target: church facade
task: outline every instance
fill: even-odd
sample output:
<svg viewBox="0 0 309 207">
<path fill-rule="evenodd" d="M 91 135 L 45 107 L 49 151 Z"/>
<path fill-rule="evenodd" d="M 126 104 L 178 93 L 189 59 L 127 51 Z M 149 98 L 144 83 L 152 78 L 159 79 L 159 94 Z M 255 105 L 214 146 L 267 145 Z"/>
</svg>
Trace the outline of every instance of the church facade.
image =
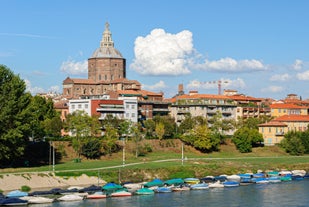
<svg viewBox="0 0 309 207">
<path fill-rule="evenodd" d="M 101 96 L 109 93 L 113 91 L 124 90 L 141 90 L 141 85 L 138 81 L 134 80 L 128 80 L 126 77 L 126 60 L 121 54 L 114 46 L 114 43 L 112 39 L 112 34 L 109 28 L 109 24 L 106 22 L 105 27 L 100 44 L 100 47 L 95 50 L 92 55 L 88 60 L 88 79 L 80 79 L 67 77 L 63 82 L 63 96 L 68 99 L 75 99 L 80 97 L 95 96 Z"/>
</svg>

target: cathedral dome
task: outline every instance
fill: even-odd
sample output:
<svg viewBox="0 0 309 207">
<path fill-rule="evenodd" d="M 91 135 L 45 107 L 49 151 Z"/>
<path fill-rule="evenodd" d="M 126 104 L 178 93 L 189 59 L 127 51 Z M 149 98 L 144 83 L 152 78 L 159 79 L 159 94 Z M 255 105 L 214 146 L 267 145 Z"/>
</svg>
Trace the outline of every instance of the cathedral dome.
<svg viewBox="0 0 309 207">
<path fill-rule="evenodd" d="M 97 48 L 92 55 L 91 58 L 123 58 L 121 54 L 118 50 L 113 47 L 99 47 L 101 48 Z"/>
<path fill-rule="evenodd" d="M 92 58 L 123 58 L 120 52 L 115 48 L 114 47 L 114 43 L 112 39 L 112 35 L 109 29 L 109 23 L 106 23 L 105 26 L 105 31 L 103 32 L 102 39 L 100 43 L 100 47 L 95 50 L 91 57 Z"/>
</svg>

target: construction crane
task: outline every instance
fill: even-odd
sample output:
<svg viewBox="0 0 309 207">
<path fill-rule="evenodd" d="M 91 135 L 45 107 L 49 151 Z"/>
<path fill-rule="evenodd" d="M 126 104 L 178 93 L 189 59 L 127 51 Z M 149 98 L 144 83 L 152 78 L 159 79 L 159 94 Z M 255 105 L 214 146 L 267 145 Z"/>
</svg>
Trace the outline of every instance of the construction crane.
<svg viewBox="0 0 309 207">
<path fill-rule="evenodd" d="M 204 84 L 217 84 L 218 88 L 218 95 L 221 95 L 222 93 L 222 84 L 228 83 L 228 81 L 216 80 L 218 81 L 211 81 L 201 82 Z"/>
</svg>

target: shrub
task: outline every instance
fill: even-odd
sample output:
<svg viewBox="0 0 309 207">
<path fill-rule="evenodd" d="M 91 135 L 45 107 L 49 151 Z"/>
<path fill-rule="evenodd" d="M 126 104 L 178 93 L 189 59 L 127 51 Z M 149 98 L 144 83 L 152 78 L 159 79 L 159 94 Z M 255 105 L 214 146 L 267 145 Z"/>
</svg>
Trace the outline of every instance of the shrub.
<svg viewBox="0 0 309 207">
<path fill-rule="evenodd" d="M 32 189 L 28 186 L 24 185 L 25 186 L 21 186 L 21 191 L 26 192 L 30 192 L 31 190 Z"/>
</svg>

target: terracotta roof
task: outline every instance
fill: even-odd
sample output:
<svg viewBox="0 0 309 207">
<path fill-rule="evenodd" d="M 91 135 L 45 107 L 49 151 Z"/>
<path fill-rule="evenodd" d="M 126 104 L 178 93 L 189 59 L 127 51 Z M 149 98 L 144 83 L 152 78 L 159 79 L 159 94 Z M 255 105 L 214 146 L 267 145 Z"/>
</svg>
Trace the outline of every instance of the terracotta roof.
<svg viewBox="0 0 309 207">
<path fill-rule="evenodd" d="M 55 109 L 68 109 L 68 101 L 67 100 L 64 100 L 56 102 L 53 104 Z"/>
<path fill-rule="evenodd" d="M 111 81 L 111 83 L 125 83 L 130 84 L 135 83 L 137 85 L 142 85 L 136 80 L 129 80 L 125 78 L 119 78 L 121 79 L 116 79 Z"/>
<path fill-rule="evenodd" d="M 162 94 L 161 93 L 157 93 L 149 91 L 143 90 L 118 90 L 117 92 L 120 94 L 130 94 L 134 95 L 147 96 L 162 96 Z"/>
<path fill-rule="evenodd" d="M 285 127 L 288 125 L 278 121 L 271 121 L 267 123 L 260 124 L 257 126 L 265 127 L 270 126 Z"/>
<path fill-rule="evenodd" d="M 229 99 L 238 100 L 245 101 L 243 100 L 250 101 L 261 101 L 264 99 L 260 98 L 256 98 L 248 96 L 238 95 L 230 95 L 232 96 L 227 96 L 231 98 Z"/>
<path fill-rule="evenodd" d="M 287 109 L 296 109 L 309 108 L 305 106 L 301 106 L 293 104 L 286 104 L 282 103 L 284 104 L 272 104 L 271 103 L 270 108 L 274 108 Z"/>
<path fill-rule="evenodd" d="M 309 122 L 309 115 L 283 115 L 285 116 L 276 117 L 278 118 L 274 119 L 274 121 L 285 122 Z"/>
<path fill-rule="evenodd" d="M 180 96 L 177 96 L 176 100 L 177 99 L 200 99 L 204 98 L 213 99 L 231 99 L 230 96 L 223 95 L 207 94 L 195 94 L 191 95 L 185 94 Z"/>
<path fill-rule="evenodd" d="M 81 84 L 95 84 L 95 82 L 93 80 L 89 79 L 74 79 L 67 77 L 63 82 L 63 84 L 70 84 L 74 83 Z"/>
</svg>

